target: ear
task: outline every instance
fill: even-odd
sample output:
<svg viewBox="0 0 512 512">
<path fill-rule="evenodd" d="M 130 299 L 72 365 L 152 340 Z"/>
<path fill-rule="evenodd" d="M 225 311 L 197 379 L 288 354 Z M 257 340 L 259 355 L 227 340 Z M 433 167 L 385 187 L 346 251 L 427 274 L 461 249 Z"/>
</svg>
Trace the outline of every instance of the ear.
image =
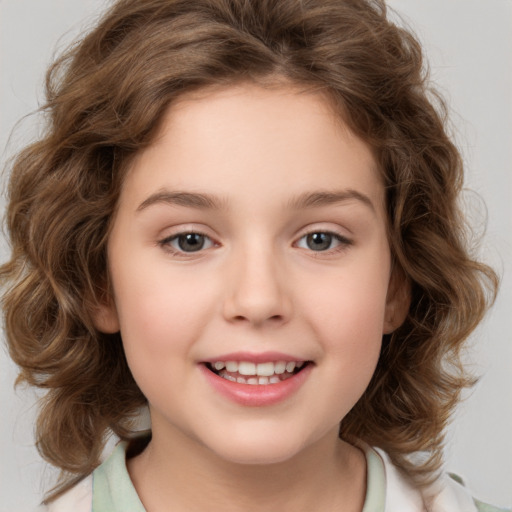
<svg viewBox="0 0 512 512">
<path fill-rule="evenodd" d="M 383 326 L 383 334 L 390 334 L 401 326 L 408 314 L 411 300 L 411 290 L 410 283 L 405 276 L 402 270 L 395 266 L 391 272 L 387 295 L 384 321 Z"/>
<path fill-rule="evenodd" d="M 91 315 L 95 328 L 102 333 L 111 334 L 118 332 L 120 329 L 119 319 L 115 302 L 112 297 L 104 297 L 99 303 L 92 308 Z"/>
</svg>

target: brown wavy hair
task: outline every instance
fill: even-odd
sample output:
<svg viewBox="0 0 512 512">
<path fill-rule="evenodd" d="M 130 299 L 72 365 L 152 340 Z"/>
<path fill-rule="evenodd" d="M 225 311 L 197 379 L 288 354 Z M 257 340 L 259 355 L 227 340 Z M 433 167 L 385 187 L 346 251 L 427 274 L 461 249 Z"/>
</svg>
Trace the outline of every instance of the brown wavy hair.
<svg viewBox="0 0 512 512">
<path fill-rule="evenodd" d="M 493 270 L 471 257 L 464 221 L 457 202 L 463 179 L 461 157 L 447 134 L 445 104 L 429 85 L 420 45 L 411 32 L 390 21 L 383 0 L 122 0 L 115 3 L 97 26 L 50 67 L 46 83 L 46 134 L 15 157 L 12 165 L 6 221 L 13 255 L 0 269 L 7 339 L 11 357 L 20 367 L 19 381 L 46 389 L 36 428 L 37 447 L 45 459 L 63 470 L 65 476 L 80 478 L 97 467 L 107 433 L 113 432 L 124 440 L 133 436 L 130 420 L 146 400 L 132 378 L 123 351 L 120 335 L 107 335 L 95 330 L 91 312 L 110 295 L 106 250 L 110 224 L 128 164 L 133 156 L 151 143 L 168 106 L 187 91 L 251 80 L 264 86 L 286 82 L 327 94 L 351 129 L 372 147 L 386 186 L 389 238 L 394 264 L 410 286 L 410 309 L 404 324 L 391 335 L 385 336 L 377 370 L 366 392 L 341 424 L 340 437 L 361 440 L 386 450 L 396 464 L 423 484 L 440 468 L 444 429 L 462 390 L 474 381 L 460 363 L 461 348 L 493 299 L 498 282 Z M 409 455 L 423 451 L 423 461 L 413 463 Z"/>
</svg>

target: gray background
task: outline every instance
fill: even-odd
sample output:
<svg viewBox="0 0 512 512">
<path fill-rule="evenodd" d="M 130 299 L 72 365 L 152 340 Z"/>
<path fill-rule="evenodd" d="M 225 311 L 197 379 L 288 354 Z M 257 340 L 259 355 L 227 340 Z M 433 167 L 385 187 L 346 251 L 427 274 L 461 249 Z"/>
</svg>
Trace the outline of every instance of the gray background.
<svg viewBox="0 0 512 512">
<path fill-rule="evenodd" d="M 447 468 L 462 475 L 475 495 L 497 505 L 512 506 L 512 394 L 510 373 L 512 365 L 512 171 L 512 0 L 392 0 L 389 4 L 399 10 L 423 41 L 431 66 L 432 76 L 451 104 L 455 138 L 464 155 L 467 171 L 467 187 L 479 193 L 487 205 L 488 223 L 481 250 L 483 258 L 495 266 L 503 277 L 499 298 L 494 308 L 473 338 L 473 350 L 470 360 L 476 372 L 484 376 L 459 409 L 447 438 Z M 56 49 L 64 47 L 82 29 L 90 25 L 107 2 L 100 0 L 0 0 L 0 162 L 3 166 L 7 158 L 38 132 L 37 118 L 27 118 L 10 134 L 17 121 L 35 109 L 42 100 L 42 83 L 45 69 Z M 4 349 L 0 350 L 0 512 L 32 510 L 40 500 L 42 487 L 55 474 L 39 458 L 33 446 L 32 429 L 35 412 L 36 392 L 22 389 L 13 392 L 13 383 L 16 373 Z M 2 244 L 0 258 L 5 261 L 6 249 Z"/>
</svg>

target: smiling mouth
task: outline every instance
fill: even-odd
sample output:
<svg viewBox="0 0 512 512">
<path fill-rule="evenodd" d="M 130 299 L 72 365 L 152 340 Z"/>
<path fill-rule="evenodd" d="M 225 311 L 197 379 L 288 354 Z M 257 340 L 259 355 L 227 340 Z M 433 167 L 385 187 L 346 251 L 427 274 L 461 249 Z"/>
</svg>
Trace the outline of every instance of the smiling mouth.
<svg viewBox="0 0 512 512">
<path fill-rule="evenodd" d="M 214 361 L 216 362 L 206 363 L 206 367 L 211 371 L 220 377 L 229 381 L 241 384 L 256 385 L 262 385 L 277 384 L 290 378 L 300 372 L 310 364 L 313 364 L 309 361 L 283 361 L 256 363 L 245 361 Z"/>
</svg>

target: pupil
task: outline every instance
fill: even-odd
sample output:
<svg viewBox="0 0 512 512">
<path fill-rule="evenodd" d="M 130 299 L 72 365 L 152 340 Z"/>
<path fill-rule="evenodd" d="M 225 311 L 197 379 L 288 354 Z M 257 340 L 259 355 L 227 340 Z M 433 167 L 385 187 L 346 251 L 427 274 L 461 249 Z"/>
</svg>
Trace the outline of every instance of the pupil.
<svg viewBox="0 0 512 512">
<path fill-rule="evenodd" d="M 320 251 L 328 249 L 330 247 L 332 240 L 332 235 L 325 233 L 312 233 L 307 236 L 307 244 L 309 248 L 315 251 Z"/>
<path fill-rule="evenodd" d="M 205 240 L 203 235 L 196 233 L 189 233 L 184 235 L 180 235 L 178 239 L 178 244 L 181 250 L 188 252 L 192 252 L 200 250 L 204 245 Z"/>
</svg>

